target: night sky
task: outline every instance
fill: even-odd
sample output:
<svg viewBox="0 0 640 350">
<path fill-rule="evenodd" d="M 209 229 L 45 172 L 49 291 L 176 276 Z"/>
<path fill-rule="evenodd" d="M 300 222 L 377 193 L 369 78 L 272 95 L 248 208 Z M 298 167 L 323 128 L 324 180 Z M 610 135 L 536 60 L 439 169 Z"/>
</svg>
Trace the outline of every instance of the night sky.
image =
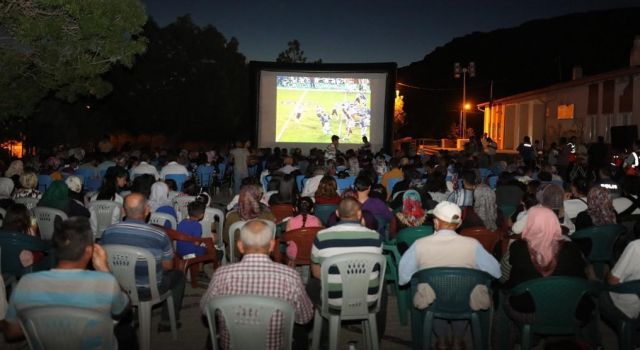
<svg viewBox="0 0 640 350">
<path fill-rule="evenodd" d="M 234 36 L 240 41 L 240 50 L 250 60 L 274 61 L 280 51 L 285 50 L 287 41 L 298 38 L 308 59 L 313 60 L 320 58 L 326 63 L 339 62 L 396 62 L 401 66 L 420 60 L 435 48 L 446 43 L 452 39 L 476 31 L 485 31 L 516 26 L 526 21 L 585 11 L 619 7 L 638 6 L 638 0 L 587 0 L 581 1 L 559 0 L 527 0 L 523 1 L 507 0 L 397 0 L 356 0 L 277 1 L 251 0 L 143 0 L 147 7 L 147 12 L 162 26 L 171 22 L 178 16 L 189 13 L 198 25 L 212 24 L 228 38 Z"/>
</svg>

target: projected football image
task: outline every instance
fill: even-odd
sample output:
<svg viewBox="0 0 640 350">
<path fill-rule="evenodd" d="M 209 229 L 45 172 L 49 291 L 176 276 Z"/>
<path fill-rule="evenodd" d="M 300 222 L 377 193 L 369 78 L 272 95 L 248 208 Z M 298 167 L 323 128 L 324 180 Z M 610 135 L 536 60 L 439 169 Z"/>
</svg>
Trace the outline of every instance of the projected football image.
<svg viewBox="0 0 640 350">
<path fill-rule="evenodd" d="M 369 79 L 361 79 L 326 77 L 282 76 L 276 76 L 277 94 L 275 142 L 322 143 L 327 143 L 332 135 L 338 135 L 343 143 L 361 143 L 362 136 L 370 137 L 371 111 L 371 91 Z"/>
</svg>

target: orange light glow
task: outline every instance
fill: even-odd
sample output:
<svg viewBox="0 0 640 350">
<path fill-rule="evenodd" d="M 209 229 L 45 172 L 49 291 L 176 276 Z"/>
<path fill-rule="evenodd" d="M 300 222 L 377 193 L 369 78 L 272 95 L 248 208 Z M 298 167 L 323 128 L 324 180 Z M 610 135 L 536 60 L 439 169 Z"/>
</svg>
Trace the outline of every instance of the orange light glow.
<svg viewBox="0 0 640 350">
<path fill-rule="evenodd" d="M 11 140 L 0 144 L 0 148 L 4 149 L 8 151 L 12 157 L 21 158 L 22 158 L 23 154 L 23 144 L 21 141 Z"/>
</svg>

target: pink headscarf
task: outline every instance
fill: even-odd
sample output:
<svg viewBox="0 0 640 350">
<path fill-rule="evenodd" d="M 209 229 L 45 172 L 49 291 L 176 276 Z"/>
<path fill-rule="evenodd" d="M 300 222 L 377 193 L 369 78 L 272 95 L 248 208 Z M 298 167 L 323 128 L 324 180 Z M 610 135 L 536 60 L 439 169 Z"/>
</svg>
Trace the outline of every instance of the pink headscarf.
<svg viewBox="0 0 640 350">
<path fill-rule="evenodd" d="M 555 269 L 557 263 L 556 256 L 559 249 L 560 243 L 563 239 L 561 227 L 557 217 L 553 211 L 543 206 L 537 206 L 529 209 L 527 216 L 527 221 L 523 230 L 522 239 L 526 241 L 530 252 L 531 259 L 537 271 L 541 273 L 544 277 L 551 275 Z"/>
</svg>

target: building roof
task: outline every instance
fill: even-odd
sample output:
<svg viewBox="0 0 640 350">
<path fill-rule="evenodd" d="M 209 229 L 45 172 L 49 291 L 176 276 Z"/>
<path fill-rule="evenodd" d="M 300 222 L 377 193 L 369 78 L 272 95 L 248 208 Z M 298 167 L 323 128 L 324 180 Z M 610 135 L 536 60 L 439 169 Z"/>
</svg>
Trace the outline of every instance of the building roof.
<svg viewBox="0 0 640 350">
<path fill-rule="evenodd" d="M 560 83 L 537 89 L 528 91 L 513 95 L 494 100 L 494 104 L 498 103 L 501 104 L 512 101 L 520 100 L 524 98 L 563 89 L 570 88 L 598 81 L 607 80 L 622 76 L 640 73 L 640 66 L 636 67 L 628 67 L 621 69 L 585 77 Z M 488 106 L 489 102 L 484 102 L 478 105 L 478 107 Z"/>
</svg>

